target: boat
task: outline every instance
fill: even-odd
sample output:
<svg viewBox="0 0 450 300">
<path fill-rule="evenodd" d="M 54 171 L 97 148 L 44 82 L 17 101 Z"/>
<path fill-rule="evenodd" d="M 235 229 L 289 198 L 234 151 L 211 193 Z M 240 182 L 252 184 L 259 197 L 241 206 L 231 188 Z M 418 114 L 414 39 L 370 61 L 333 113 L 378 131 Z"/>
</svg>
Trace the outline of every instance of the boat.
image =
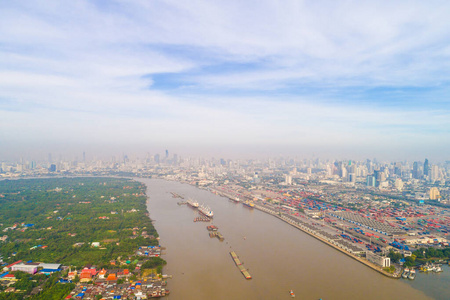
<svg viewBox="0 0 450 300">
<path fill-rule="evenodd" d="M 194 208 L 198 208 L 199 207 L 199 203 L 196 201 L 192 199 L 188 199 L 187 202 L 188 205 Z"/>
<path fill-rule="evenodd" d="M 200 212 L 206 216 L 210 218 L 214 217 L 213 216 L 213 211 L 207 206 L 203 204 L 202 205 L 198 207 L 199 211 Z"/>
<path fill-rule="evenodd" d="M 218 229 L 218 227 L 214 225 L 209 225 L 208 227 L 207 225 L 207 230 L 210 231 L 217 231 Z"/>
<path fill-rule="evenodd" d="M 408 279 L 413 280 L 414 280 L 416 275 L 416 271 L 413 269 L 412 268 L 408 276 Z"/>
<path fill-rule="evenodd" d="M 405 268 L 402 274 L 402 278 L 406 279 L 406 277 L 407 279 L 410 271 L 409 268 Z"/>
<path fill-rule="evenodd" d="M 289 294 L 290 294 L 291 297 L 295 297 L 295 295 L 293 291 L 294 290 L 290 290 Z"/>
<path fill-rule="evenodd" d="M 230 200 L 235 201 L 233 202 L 239 203 L 240 201 L 241 200 L 237 197 L 230 197 Z"/>
<path fill-rule="evenodd" d="M 244 205 L 250 208 L 254 208 L 254 206 L 255 206 L 253 202 L 248 201 L 244 201 L 243 204 Z"/>
<path fill-rule="evenodd" d="M 436 273 L 443 272 L 442 268 L 440 267 L 442 266 L 434 266 L 436 267 L 432 270 Z"/>
</svg>

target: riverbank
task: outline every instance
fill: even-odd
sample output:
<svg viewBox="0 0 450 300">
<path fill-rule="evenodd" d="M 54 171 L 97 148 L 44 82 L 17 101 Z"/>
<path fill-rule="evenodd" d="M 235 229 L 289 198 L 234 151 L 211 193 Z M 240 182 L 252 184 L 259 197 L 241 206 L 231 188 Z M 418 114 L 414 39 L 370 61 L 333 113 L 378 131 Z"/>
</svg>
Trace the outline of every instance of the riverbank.
<svg viewBox="0 0 450 300">
<path fill-rule="evenodd" d="M 311 236 L 333 248 L 341 252 L 359 262 L 363 264 L 377 272 L 389 278 L 395 279 L 399 279 L 402 275 L 399 273 L 392 274 L 385 271 L 381 268 L 376 265 L 341 248 L 325 239 L 317 234 L 309 228 L 302 226 L 298 223 L 294 222 L 293 220 L 288 218 L 283 214 L 280 215 L 279 213 L 266 208 L 259 205 L 255 203 L 255 208 L 261 211 L 276 217 L 277 218 L 302 231 Z"/>
</svg>

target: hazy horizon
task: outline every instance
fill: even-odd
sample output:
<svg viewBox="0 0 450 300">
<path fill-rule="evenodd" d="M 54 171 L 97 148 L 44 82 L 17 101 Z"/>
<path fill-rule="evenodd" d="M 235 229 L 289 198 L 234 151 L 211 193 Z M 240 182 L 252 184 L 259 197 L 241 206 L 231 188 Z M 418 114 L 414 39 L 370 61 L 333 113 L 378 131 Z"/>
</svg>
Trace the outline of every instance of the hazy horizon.
<svg viewBox="0 0 450 300">
<path fill-rule="evenodd" d="M 281 156 L 350 159 L 376 158 L 393 161 L 447 161 L 450 142 L 450 102 L 449 98 L 450 64 L 450 3 L 440 1 L 396 3 L 381 0 L 375 3 L 318 1 L 238 1 L 218 2 L 196 1 L 135 1 L 5 1 L 0 4 L 0 160 L 37 159 L 51 153 L 65 157 L 80 157 L 85 150 L 90 157 L 126 153 L 131 155 L 164 153 L 165 148 L 176 154 L 221 157 Z"/>
</svg>

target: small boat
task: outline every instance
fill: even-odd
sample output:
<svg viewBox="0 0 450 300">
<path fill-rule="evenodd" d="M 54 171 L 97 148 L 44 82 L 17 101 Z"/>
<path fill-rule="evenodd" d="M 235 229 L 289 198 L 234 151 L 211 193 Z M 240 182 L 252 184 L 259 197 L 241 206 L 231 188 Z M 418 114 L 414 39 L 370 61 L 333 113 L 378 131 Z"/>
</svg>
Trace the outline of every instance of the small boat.
<svg viewBox="0 0 450 300">
<path fill-rule="evenodd" d="M 404 279 L 408 278 L 409 272 L 410 272 L 409 268 L 405 268 L 402 274 L 402 276 Z"/>
<path fill-rule="evenodd" d="M 437 273 L 442 272 L 444 271 L 442 270 L 441 266 L 437 266 L 432 270 Z"/>
<path fill-rule="evenodd" d="M 411 269 L 411 270 L 408 276 L 408 279 L 413 280 L 415 279 L 416 273 L 414 269 Z"/>
<path fill-rule="evenodd" d="M 293 291 L 294 290 L 290 290 L 289 294 L 290 294 L 291 297 L 295 297 L 295 295 Z"/>
</svg>

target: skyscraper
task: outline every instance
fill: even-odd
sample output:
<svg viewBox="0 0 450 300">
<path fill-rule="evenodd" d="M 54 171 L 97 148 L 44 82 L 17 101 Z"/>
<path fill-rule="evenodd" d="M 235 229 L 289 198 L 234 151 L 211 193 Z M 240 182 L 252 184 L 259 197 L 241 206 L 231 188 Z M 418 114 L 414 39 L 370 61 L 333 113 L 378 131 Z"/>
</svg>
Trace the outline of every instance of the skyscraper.
<svg viewBox="0 0 450 300">
<path fill-rule="evenodd" d="M 412 177 L 415 179 L 419 179 L 419 162 L 414 162 L 413 164 Z"/>
<path fill-rule="evenodd" d="M 428 176 L 429 174 L 429 167 L 430 169 L 428 159 L 425 159 L 424 164 L 424 168 L 423 172 L 425 176 Z"/>
<path fill-rule="evenodd" d="M 439 167 L 436 165 L 432 165 L 431 167 L 430 176 L 430 180 L 434 182 L 435 181 L 439 180 L 440 178 L 440 174 Z"/>
</svg>

